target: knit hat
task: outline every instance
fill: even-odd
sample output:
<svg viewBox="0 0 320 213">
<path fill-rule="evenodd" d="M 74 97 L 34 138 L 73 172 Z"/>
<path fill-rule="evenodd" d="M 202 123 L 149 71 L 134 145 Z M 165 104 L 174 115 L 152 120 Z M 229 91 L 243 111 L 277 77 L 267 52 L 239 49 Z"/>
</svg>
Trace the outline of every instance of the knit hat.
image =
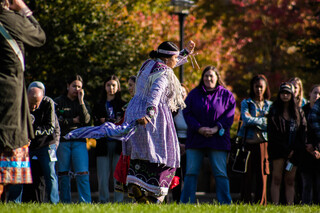
<svg viewBox="0 0 320 213">
<path fill-rule="evenodd" d="M 293 95 L 294 93 L 294 88 L 293 84 L 292 84 L 288 82 L 284 82 L 286 83 L 282 83 L 280 86 L 279 91 L 280 93 L 285 91 L 288 92 Z"/>
<path fill-rule="evenodd" d="M 30 84 L 28 87 L 28 91 L 32 88 L 36 87 L 37 88 L 42 89 L 44 94 L 45 94 L 45 87 L 43 83 L 39 81 L 35 81 L 31 83 Z"/>
</svg>

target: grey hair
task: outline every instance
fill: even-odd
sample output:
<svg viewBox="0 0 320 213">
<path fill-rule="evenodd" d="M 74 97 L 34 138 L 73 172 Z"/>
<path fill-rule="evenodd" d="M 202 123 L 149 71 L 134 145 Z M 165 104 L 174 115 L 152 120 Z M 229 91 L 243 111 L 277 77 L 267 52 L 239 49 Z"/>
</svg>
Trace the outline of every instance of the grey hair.
<svg viewBox="0 0 320 213">
<path fill-rule="evenodd" d="M 28 87 L 28 92 L 33 88 L 35 87 L 41 89 L 43 91 L 43 95 L 45 95 L 45 87 L 43 83 L 39 81 L 35 81 L 31 83 L 30 84 Z"/>
</svg>

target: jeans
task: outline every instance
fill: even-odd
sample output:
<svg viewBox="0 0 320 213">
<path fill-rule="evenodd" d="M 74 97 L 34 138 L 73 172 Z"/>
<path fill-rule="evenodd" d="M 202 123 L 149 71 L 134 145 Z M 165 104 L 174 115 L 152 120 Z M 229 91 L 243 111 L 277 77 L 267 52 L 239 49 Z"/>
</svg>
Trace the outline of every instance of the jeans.
<svg viewBox="0 0 320 213">
<path fill-rule="evenodd" d="M 104 203 L 109 202 L 109 177 L 113 179 L 115 185 L 116 180 L 113 177 L 113 173 L 120 156 L 119 154 L 116 154 L 116 147 L 119 142 L 112 141 L 110 142 L 106 142 L 108 147 L 108 152 L 106 156 L 97 156 L 97 174 L 98 178 L 99 196 L 99 202 Z M 123 193 L 119 192 L 114 192 L 114 202 L 122 202 L 123 200 Z M 111 177 L 110 176 L 111 173 Z"/>
<path fill-rule="evenodd" d="M 34 150 L 30 150 L 29 153 L 31 164 L 31 168 L 33 179 L 33 184 L 27 188 L 32 191 L 26 190 L 25 189 L 25 193 L 30 193 L 29 195 L 32 199 L 29 201 L 35 201 L 42 202 L 44 199 L 36 200 L 35 199 L 36 196 L 31 196 L 36 193 L 36 191 L 39 187 L 40 181 L 36 181 L 40 178 L 40 173 L 44 176 L 45 184 L 45 188 L 47 197 L 50 202 L 55 204 L 59 202 L 58 181 L 55 170 L 55 161 L 51 161 L 49 154 L 49 151 L 56 152 L 56 144 L 51 144 L 53 145 L 43 147 L 39 149 Z M 17 185 L 12 185 L 9 189 L 9 196 L 8 200 L 13 201 L 17 203 L 20 203 L 22 199 L 23 185 L 19 184 Z M 35 163 L 32 161 L 38 161 Z"/>
<path fill-rule="evenodd" d="M 61 202 L 66 203 L 71 203 L 71 185 L 70 181 L 72 173 L 70 172 L 71 166 L 71 162 L 74 170 L 77 186 L 79 197 L 79 202 L 91 203 L 91 194 L 90 189 L 88 163 L 89 165 L 88 158 L 88 153 L 85 142 L 71 141 L 73 142 L 61 142 L 58 149 L 57 153 L 58 159 L 58 168 L 59 180 L 60 196 Z"/>
<path fill-rule="evenodd" d="M 188 149 L 186 152 L 187 156 L 186 175 L 184 181 L 184 187 L 181 196 L 181 203 L 196 203 L 196 198 L 195 194 L 196 192 L 198 175 L 203 161 L 204 156 L 207 154 L 212 168 L 215 179 L 216 185 L 216 191 L 217 199 L 220 204 L 230 204 L 231 202 L 230 188 L 229 183 L 229 179 L 227 175 L 227 151 L 221 151 L 210 149 Z"/>
<path fill-rule="evenodd" d="M 57 145 L 53 144 L 49 146 L 48 146 L 35 150 L 30 150 L 30 159 L 33 159 L 35 155 L 36 157 L 37 158 L 45 180 L 45 182 L 46 188 L 45 186 L 47 196 L 50 202 L 55 204 L 59 202 L 58 181 L 58 179 L 55 170 L 55 161 L 52 161 L 49 155 L 49 151 L 55 153 L 56 151 L 56 146 Z M 35 170 L 37 168 L 32 168 L 33 163 L 32 165 L 31 163 L 31 170 Z"/>
</svg>

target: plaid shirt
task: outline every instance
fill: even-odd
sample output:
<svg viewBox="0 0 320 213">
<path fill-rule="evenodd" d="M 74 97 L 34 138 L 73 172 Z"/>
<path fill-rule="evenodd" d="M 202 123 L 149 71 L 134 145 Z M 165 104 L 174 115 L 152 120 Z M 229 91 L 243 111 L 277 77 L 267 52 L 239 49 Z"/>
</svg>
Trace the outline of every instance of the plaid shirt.
<svg viewBox="0 0 320 213">
<path fill-rule="evenodd" d="M 317 141 L 320 142 L 320 99 L 318 99 L 311 110 L 310 114 L 309 115 L 308 120 L 310 123 L 310 125 L 314 131 L 316 136 Z"/>
</svg>

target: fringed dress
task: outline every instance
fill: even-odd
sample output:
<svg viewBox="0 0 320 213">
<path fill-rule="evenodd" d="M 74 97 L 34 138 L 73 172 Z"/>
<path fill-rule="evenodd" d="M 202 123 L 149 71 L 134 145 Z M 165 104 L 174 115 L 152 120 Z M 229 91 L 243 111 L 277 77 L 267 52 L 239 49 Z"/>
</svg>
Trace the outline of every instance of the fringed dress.
<svg viewBox="0 0 320 213">
<path fill-rule="evenodd" d="M 123 154 L 131 157 L 129 172 L 127 178 L 127 184 L 132 183 L 138 185 L 147 192 L 151 193 L 153 196 L 160 197 L 167 195 L 169 187 L 176 170 L 180 164 L 180 155 L 179 144 L 172 115 L 172 104 L 181 107 L 175 100 L 177 95 L 181 96 L 181 90 L 180 83 L 174 74 L 172 69 L 164 64 L 160 59 L 152 60 L 150 59 L 145 62 L 139 71 L 136 86 L 136 93 L 130 102 L 126 111 L 125 117 L 125 121 L 129 123 L 147 115 L 150 109 L 154 112 L 150 121 L 145 127 L 142 125 L 138 125 L 136 132 L 131 136 L 127 142 L 123 142 Z M 182 60 L 186 61 L 186 56 Z"/>
</svg>

